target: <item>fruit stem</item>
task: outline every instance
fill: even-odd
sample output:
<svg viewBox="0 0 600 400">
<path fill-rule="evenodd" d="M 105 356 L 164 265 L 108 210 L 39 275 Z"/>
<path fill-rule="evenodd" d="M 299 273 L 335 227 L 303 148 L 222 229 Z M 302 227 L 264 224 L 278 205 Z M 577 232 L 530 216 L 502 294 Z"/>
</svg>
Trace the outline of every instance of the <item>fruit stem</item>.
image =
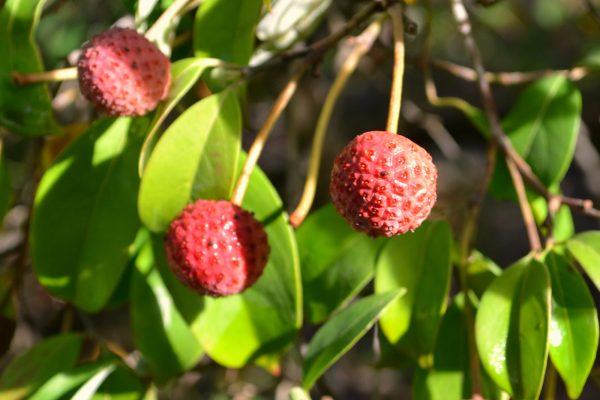
<svg viewBox="0 0 600 400">
<path fill-rule="evenodd" d="M 294 228 L 298 228 L 309 212 L 313 202 L 316 190 L 321 157 L 323 147 L 324 139 L 331 116 L 338 99 L 349 78 L 355 70 L 360 60 L 368 51 L 381 32 L 382 24 L 387 15 L 383 14 L 368 26 L 360 35 L 353 38 L 352 39 L 356 44 L 346 59 L 328 93 L 326 98 L 316 126 L 307 175 L 302 196 L 296 208 L 292 213 L 290 217 L 290 223 Z"/>
<path fill-rule="evenodd" d="M 14 83 L 21 85 L 25 85 L 44 82 L 56 82 L 77 79 L 78 72 L 76 67 L 69 67 L 67 68 L 57 69 L 55 70 L 31 73 L 21 73 L 14 70 L 11 74 Z"/>
<path fill-rule="evenodd" d="M 394 67 L 387 124 L 386 131 L 393 133 L 397 133 L 401 108 L 403 83 L 405 50 L 404 39 L 404 19 L 401 5 L 398 3 L 392 6 L 388 9 L 392 22 L 394 42 Z"/>
<path fill-rule="evenodd" d="M 153 41 L 158 40 L 160 34 L 167 30 L 173 19 L 186 7 L 190 0 L 175 0 L 159 17 L 153 25 L 145 32 L 145 36 L 148 40 Z"/>
<path fill-rule="evenodd" d="M 247 157 L 240 176 L 235 187 L 231 198 L 231 202 L 236 205 L 241 206 L 249 181 L 250 176 L 255 166 L 273 127 L 288 104 L 291 98 L 297 89 L 298 83 L 310 64 L 308 63 L 302 63 L 300 68 L 290 79 L 278 97 L 264 122 L 248 152 Z"/>
</svg>

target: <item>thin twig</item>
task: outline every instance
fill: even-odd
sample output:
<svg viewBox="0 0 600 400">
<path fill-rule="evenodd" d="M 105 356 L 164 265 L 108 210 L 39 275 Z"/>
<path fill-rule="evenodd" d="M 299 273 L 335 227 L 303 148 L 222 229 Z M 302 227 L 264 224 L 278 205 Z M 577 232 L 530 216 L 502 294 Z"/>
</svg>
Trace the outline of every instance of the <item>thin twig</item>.
<svg viewBox="0 0 600 400">
<path fill-rule="evenodd" d="M 560 75 L 564 76 L 572 81 L 577 81 L 583 79 L 591 72 L 589 68 L 583 67 L 575 67 L 571 69 L 552 70 L 552 69 L 522 72 L 518 71 L 512 72 L 485 72 L 485 79 L 490 83 L 502 85 L 516 85 L 533 81 L 545 77 L 555 75 Z M 437 59 L 433 59 L 429 62 L 435 67 L 441 69 L 451 74 L 464 80 L 477 82 L 477 73 L 474 69 L 444 60 Z"/>
<path fill-rule="evenodd" d="M 531 249 L 535 252 L 539 252 L 542 248 L 541 241 L 537 230 L 537 226 L 529 201 L 528 201 L 523 178 L 517 169 L 514 163 L 511 159 L 507 158 L 506 161 L 518 199 L 518 201 L 527 233 Z"/>
<path fill-rule="evenodd" d="M 77 67 L 69 67 L 65 68 L 33 73 L 25 73 L 14 71 L 10 74 L 15 84 L 24 85 L 43 82 L 56 82 L 77 79 Z"/>
<path fill-rule="evenodd" d="M 303 62 L 298 72 L 294 74 L 280 94 L 268 115 L 266 120 L 257 135 L 249 151 L 241 173 L 234 190 L 231 200 L 235 205 L 241 205 L 248 185 L 251 173 L 255 166 L 274 125 L 283 111 L 287 106 L 291 98 L 296 90 L 300 79 L 311 63 L 309 62 Z"/>
<path fill-rule="evenodd" d="M 358 36 L 351 39 L 356 44 L 346 59 L 328 93 L 324 103 L 316 125 L 308 170 L 304 188 L 302 196 L 296 208 L 290 215 L 290 222 L 293 227 L 297 228 L 305 218 L 311 208 L 315 195 L 322 150 L 325 136 L 332 113 L 337 101 L 349 78 L 355 70 L 360 60 L 368 51 L 380 33 L 384 15 L 372 23 Z"/>
<path fill-rule="evenodd" d="M 404 33 L 404 20 L 401 4 L 395 4 L 387 10 L 391 17 L 393 30 L 394 44 L 394 67 L 390 98 L 386 131 L 393 133 L 397 133 L 401 109 L 405 56 Z"/>
</svg>

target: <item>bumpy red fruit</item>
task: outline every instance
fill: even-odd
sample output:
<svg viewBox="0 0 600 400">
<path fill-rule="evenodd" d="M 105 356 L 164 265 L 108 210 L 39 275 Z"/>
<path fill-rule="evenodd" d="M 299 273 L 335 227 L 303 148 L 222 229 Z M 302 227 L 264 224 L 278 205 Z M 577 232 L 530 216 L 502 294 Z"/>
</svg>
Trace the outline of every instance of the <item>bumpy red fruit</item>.
<svg viewBox="0 0 600 400">
<path fill-rule="evenodd" d="M 388 237 L 416 229 L 428 216 L 436 200 L 437 170 L 426 150 L 403 136 L 382 131 L 370 131 L 355 137 L 341 152 L 335 160 L 331 175 L 330 192 L 333 202 L 338 212 L 357 230 L 362 231 L 371 236 L 384 236 Z"/>
<path fill-rule="evenodd" d="M 112 28 L 93 37 L 83 48 L 77 65 L 78 69 L 79 85 L 84 96 L 95 105 L 98 111 L 113 116 L 136 116 L 143 115 L 155 108 L 159 102 L 167 96 L 171 80 L 169 59 L 156 47 L 143 36 L 132 29 Z"/>
<path fill-rule="evenodd" d="M 254 284 L 261 275 L 267 262 L 270 250 L 266 234 L 261 223 L 256 220 L 251 213 L 230 202 L 221 200 L 199 200 L 187 206 L 177 218 L 172 221 L 166 234 L 164 241 L 167 259 L 170 267 L 181 282 L 200 293 L 215 296 L 226 296 L 239 293 Z"/>
</svg>

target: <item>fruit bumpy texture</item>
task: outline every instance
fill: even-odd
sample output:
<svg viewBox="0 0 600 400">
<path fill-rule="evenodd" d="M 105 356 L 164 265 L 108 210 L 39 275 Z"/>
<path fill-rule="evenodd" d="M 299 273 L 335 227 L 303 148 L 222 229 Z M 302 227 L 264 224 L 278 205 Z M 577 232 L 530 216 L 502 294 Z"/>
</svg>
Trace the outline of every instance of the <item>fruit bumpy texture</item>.
<svg viewBox="0 0 600 400">
<path fill-rule="evenodd" d="M 217 297 L 238 294 L 254 284 L 261 275 L 267 262 L 270 250 L 267 237 L 262 224 L 255 219 L 251 213 L 228 201 L 220 200 L 199 200 L 186 207 L 178 217 L 171 222 L 164 240 L 167 260 L 171 269 L 181 282 L 200 293 Z"/>
<path fill-rule="evenodd" d="M 384 236 L 388 237 L 414 230 L 427 218 L 436 200 L 437 170 L 426 150 L 403 136 L 382 131 L 370 131 L 355 137 L 341 152 L 335 160 L 331 175 L 330 192 L 334 204 L 338 212 L 357 230 L 364 232 L 373 237 Z"/>
<path fill-rule="evenodd" d="M 171 80 L 169 59 L 156 47 L 143 36 L 132 29 L 112 28 L 93 37 L 83 48 L 77 64 L 80 89 L 85 97 L 96 106 L 98 111 L 111 116 L 141 116 L 154 109 L 160 101 L 167 96 Z"/>
</svg>

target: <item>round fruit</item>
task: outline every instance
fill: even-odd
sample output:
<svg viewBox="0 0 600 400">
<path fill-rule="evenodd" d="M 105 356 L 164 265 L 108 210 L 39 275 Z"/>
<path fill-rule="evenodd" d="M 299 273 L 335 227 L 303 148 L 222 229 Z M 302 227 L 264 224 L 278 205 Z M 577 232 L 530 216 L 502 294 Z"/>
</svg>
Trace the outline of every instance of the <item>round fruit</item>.
<svg viewBox="0 0 600 400">
<path fill-rule="evenodd" d="M 172 270 L 181 282 L 200 293 L 215 296 L 225 296 L 239 293 L 254 284 L 261 275 L 268 259 L 270 249 L 265 231 L 261 223 L 256 220 L 251 213 L 228 201 L 220 200 L 199 200 L 186 207 L 178 217 L 171 222 L 164 240 L 167 259 Z"/>
<path fill-rule="evenodd" d="M 428 216 L 436 200 L 437 171 L 428 152 L 404 136 L 382 131 L 370 131 L 355 137 L 341 152 L 335 160 L 331 175 L 330 192 L 334 204 L 338 212 L 357 230 L 362 231 L 373 237 L 398 235 L 417 228 Z"/>
<path fill-rule="evenodd" d="M 93 37 L 83 48 L 77 64 L 80 89 L 85 97 L 97 107 L 98 111 L 113 116 L 138 116 L 143 115 L 155 108 L 159 102 L 167 96 L 171 80 L 169 59 L 156 47 L 142 35 L 131 29 L 112 28 Z"/>
</svg>

